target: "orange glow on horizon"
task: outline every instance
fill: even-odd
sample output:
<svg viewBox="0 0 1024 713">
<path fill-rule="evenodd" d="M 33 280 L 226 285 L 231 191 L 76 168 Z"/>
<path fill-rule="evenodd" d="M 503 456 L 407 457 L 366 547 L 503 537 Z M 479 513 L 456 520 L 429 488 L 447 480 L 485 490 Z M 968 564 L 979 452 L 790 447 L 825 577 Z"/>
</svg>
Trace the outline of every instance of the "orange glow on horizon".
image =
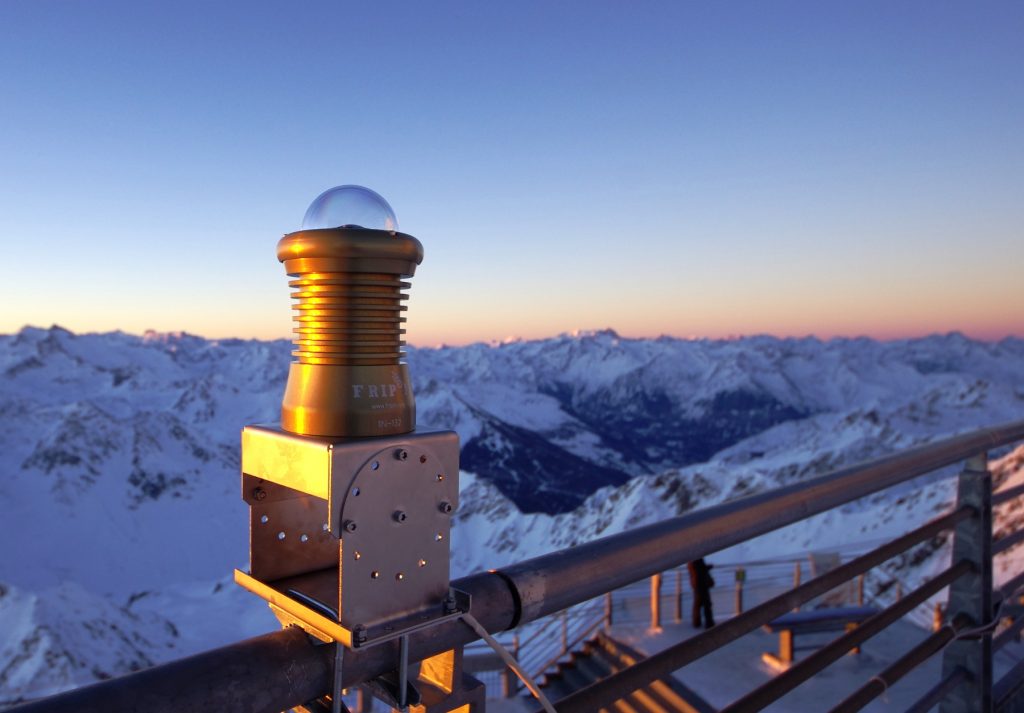
<svg viewBox="0 0 1024 713">
<path fill-rule="evenodd" d="M 881 341 L 891 341 L 919 338 L 938 334 L 961 333 L 969 338 L 989 342 L 996 342 L 1008 337 L 1024 338 L 1024 325 L 994 320 L 980 320 L 972 324 L 953 324 L 938 319 L 927 323 L 897 322 L 872 324 L 866 320 L 849 319 L 830 325 L 812 325 L 795 320 L 771 325 L 748 324 L 746 329 L 740 325 L 717 327 L 700 322 L 674 329 L 639 325 L 619 325 L 609 322 L 581 327 L 545 329 L 540 327 L 518 329 L 508 328 L 500 331 L 500 325 L 490 325 L 491 329 L 484 332 L 473 332 L 454 328 L 440 329 L 410 329 L 407 342 L 417 347 L 462 346 L 474 343 L 498 343 L 515 340 L 532 341 L 555 337 L 561 334 L 583 333 L 611 329 L 624 338 L 633 339 L 656 338 L 664 336 L 682 339 L 732 340 L 754 336 L 770 336 L 780 338 L 814 338 L 823 339 L 865 337 Z M 210 324 L 185 327 L 180 324 L 161 324 L 132 320 L 118 326 L 111 324 L 88 324 L 76 319 L 11 325 L 0 330 L 1 334 L 14 334 L 27 325 L 45 329 L 55 325 L 79 334 L 121 331 L 130 334 L 142 335 L 148 331 L 166 334 L 183 332 L 211 340 L 224 339 L 291 340 L 292 336 L 287 328 L 275 330 L 255 328 L 251 331 Z"/>
<path fill-rule="evenodd" d="M 919 288 L 907 284 L 857 293 L 850 289 L 775 289 L 747 282 L 742 291 L 727 283 L 710 283 L 689 290 L 675 285 L 658 292 L 659 285 L 635 284 L 635 292 L 606 295 L 546 294 L 528 291 L 491 301 L 473 300 L 471 290 L 442 296 L 413 290 L 408 317 L 406 340 L 416 346 L 460 345 L 516 339 L 535 340 L 570 332 L 611 328 L 626 338 L 654 338 L 664 335 L 682 338 L 730 339 L 750 335 L 832 338 L 865 336 L 883 341 L 957 332 L 985 341 L 997 341 L 1008 336 L 1024 337 L 1024 295 L 1015 295 L 1016 283 L 988 287 L 987 293 Z M 257 302 L 227 301 L 212 310 L 208 304 L 173 301 L 126 311 L 122 302 L 107 309 L 79 309 L 69 313 L 65 302 L 59 310 L 41 308 L 20 316 L 11 315 L 0 318 L 0 332 L 14 333 L 26 323 L 46 327 L 56 323 L 77 333 L 119 331 L 141 335 L 148 330 L 166 333 L 183 331 L 209 338 L 292 339 L 292 319 L 286 294 L 271 294 Z"/>
</svg>

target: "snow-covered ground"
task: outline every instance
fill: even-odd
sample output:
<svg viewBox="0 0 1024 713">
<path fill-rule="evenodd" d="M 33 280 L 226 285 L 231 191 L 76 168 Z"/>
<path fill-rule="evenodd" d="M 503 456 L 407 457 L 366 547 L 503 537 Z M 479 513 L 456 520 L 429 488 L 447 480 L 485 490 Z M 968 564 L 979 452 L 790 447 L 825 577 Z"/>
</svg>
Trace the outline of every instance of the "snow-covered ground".
<svg viewBox="0 0 1024 713">
<path fill-rule="evenodd" d="M 606 330 L 535 341 L 409 351 L 421 427 L 457 429 L 463 442 L 462 496 L 453 536 L 454 576 L 493 567 L 808 477 L 939 437 L 1024 417 L 1024 339 L 983 344 L 954 334 L 907 341 L 748 338 L 730 341 L 628 340 Z M 65 688 L 273 629 L 276 623 L 261 603 L 229 582 L 231 569 L 246 566 L 247 517 L 238 492 L 238 432 L 244 424 L 276 421 L 289 359 L 287 342 L 210 341 L 184 334 L 86 334 L 29 328 L 0 338 L 0 499 L 6 506 L 0 531 L 0 704 Z M 720 562 L 802 557 L 810 548 L 851 550 L 908 529 L 948 507 L 953 494 L 947 472 L 869 498 L 717 555 Z M 937 541 L 930 552 L 875 573 L 868 591 L 883 598 L 897 577 L 908 585 L 940 566 L 946 549 Z M 1022 508 L 1010 504 L 999 509 L 999 529 L 1017 528 Z M 1020 480 L 1021 451 L 1001 463 L 998 478 Z M 1000 572 L 1021 569 L 1016 549 L 1000 560 Z"/>
</svg>

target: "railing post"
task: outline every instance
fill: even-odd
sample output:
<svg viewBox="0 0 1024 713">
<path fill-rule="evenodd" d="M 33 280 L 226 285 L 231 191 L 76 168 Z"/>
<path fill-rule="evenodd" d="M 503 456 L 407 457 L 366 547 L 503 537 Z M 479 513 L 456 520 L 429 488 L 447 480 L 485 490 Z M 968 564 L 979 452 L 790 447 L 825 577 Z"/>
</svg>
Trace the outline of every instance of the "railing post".
<svg viewBox="0 0 1024 713">
<path fill-rule="evenodd" d="M 561 647 L 562 655 L 567 654 L 569 650 L 568 635 L 568 610 L 562 610 L 561 615 Z"/>
<path fill-rule="evenodd" d="M 1024 642 L 1024 632 L 1019 632 L 1015 638 L 1016 642 L 1020 643 Z M 1020 606 L 1024 606 L 1024 596 L 1017 596 L 1016 599 L 1016 603 Z"/>
<path fill-rule="evenodd" d="M 511 668 L 507 666 L 502 670 L 502 694 L 504 698 L 511 698 L 515 696 L 517 692 L 517 678 Z M 519 633 L 515 633 L 513 637 L 511 654 L 516 661 L 519 661 L 520 645 Z"/>
<path fill-rule="evenodd" d="M 744 567 L 737 567 L 735 571 L 735 601 L 734 603 L 735 615 L 738 616 L 743 613 L 743 592 L 746 575 Z"/>
<path fill-rule="evenodd" d="M 801 569 L 801 565 L 800 561 L 796 561 L 794 566 L 793 587 L 795 589 L 801 585 L 801 580 L 802 576 Z M 799 605 L 792 610 L 795 612 L 801 610 Z"/>
<path fill-rule="evenodd" d="M 674 622 L 680 625 L 683 621 L 683 577 L 682 568 L 676 568 L 675 577 L 675 590 L 674 613 Z"/>
<path fill-rule="evenodd" d="M 650 601 L 651 615 L 650 630 L 653 632 L 658 632 L 662 630 L 661 623 L 661 597 L 662 575 L 660 572 L 651 577 L 651 586 Z"/>
<path fill-rule="evenodd" d="M 858 576 L 857 583 L 857 605 L 863 608 L 864 604 L 864 597 L 865 577 L 864 573 Z"/>
<path fill-rule="evenodd" d="M 614 606 L 613 593 L 610 591 L 605 594 L 605 603 L 604 626 L 606 632 L 610 630 L 614 622 Z"/>
<path fill-rule="evenodd" d="M 953 563 L 966 559 L 974 565 L 974 570 L 951 583 L 946 611 L 949 622 L 960 612 L 969 616 L 974 627 L 986 626 L 992 617 L 992 532 L 991 477 L 987 469 L 987 456 L 984 452 L 967 460 L 958 482 L 958 507 L 969 506 L 977 511 L 973 517 L 960 522 L 954 530 Z M 993 710 L 992 689 L 992 665 L 991 630 L 980 636 L 955 640 L 945 651 L 943 662 L 943 679 L 960 667 L 968 673 L 966 680 L 954 689 L 940 705 L 940 713 L 989 713 Z"/>
</svg>

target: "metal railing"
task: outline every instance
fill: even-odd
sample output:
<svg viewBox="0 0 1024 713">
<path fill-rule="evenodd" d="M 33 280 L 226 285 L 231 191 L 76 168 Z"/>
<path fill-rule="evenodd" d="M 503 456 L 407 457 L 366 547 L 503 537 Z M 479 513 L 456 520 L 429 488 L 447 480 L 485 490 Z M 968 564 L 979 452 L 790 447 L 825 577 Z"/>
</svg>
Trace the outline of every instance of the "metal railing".
<svg viewBox="0 0 1024 713">
<path fill-rule="evenodd" d="M 540 680 L 581 645 L 609 623 L 604 600 L 596 599 L 568 609 L 495 638 L 509 651 L 532 679 Z M 513 696 L 520 689 L 515 675 L 504 666 L 499 657 L 494 656 L 490 646 L 483 642 L 473 642 L 465 647 L 464 653 L 474 674 L 486 684 L 489 698 Z"/>
<path fill-rule="evenodd" d="M 592 711 L 678 669 L 683 665 L 942 531 L 953 531 L 953 565 L 821 650 L 731 705 L 726 711 L 759 710 L 820 669 L 948 585 L 949 641 L 933 640 L 929 649 L 907 654 L 888 676 L 894 677 L 940 643 L 944 648 L 943 678 L 920 705 L 942 699 L 942 713 L 991 710 L 993 705 L 1014 706 L 1022 686 L 1018 679 L 991 682 L 992 633 L 998 621 L 992 605 L 1007 602 L 1024 583 L 1024 573 L 992 591 L 992 554 L 1004 547 L 991 538 L 992 482 L 985 466 L 986 451 L 1024 439 L 1024 420 L 943 440 L 772 491 L 761 493 L 452 582 L 471 597 L 470 613 L 489 632 L 506 631 L 598 597 L 613 590 L 966 459 L 969 465 L 959 476 L 958 503 L 954 511 L 713 628 L 558 701 L 558 711 Z M 300 630 L 289 629 L 23 706 L 17 711 L 166 711 L 211 710 L 280 711 L 324 695 L 330 688 L 335 646 L 315 646 Z M 409 635 L 408 649 L 411 660 L 420 660 L 473 642 L 479 636 L 463 622 L 454 620 Z M 352 687 L 389 672 L 395 667 L 394 653 L 386 645 L 344 653 L 343 686 Z"/>
<path fill-rule="evenodd" d="M 533 679 L 541 680 L 561 663 L 568 662 L 581 645 L 596 635 L 601 628 L 609 632 L 613 626 L 626 629 L 645 628 L 653 632 L 661 629 L 663 624 L 680 624 L 692 618 L 685 612 L 685 603 L 692 604 L 692 590 L 685 566 L 651 576 L 650 580 L 633 583 L 595 599 L 551 615 L 495 637 L 516 659 Z M 718 619 L 743 613 L 745 607 L 761 603 L 789 589 L 788 578 L 799 584 L 803 567 L 809 563 L 805 552 L 740 563 L 715 563 L 716 577 L 722 581 L 713 593 Z M 475 676 L 485 683 L 489 698 L 509 697 L 519 692 L 516 678 L 485 642 L 479 641 L 465 646 L 465 654 Z M 861 605 L 865 604 L 864 579 L 862 574 L 846 603 Z M 847 557 L 863 554 L 863 543 L 854 543 L 829 550 Z M 731 592 L 726 582 L 734 582 Z"/>
</svg>

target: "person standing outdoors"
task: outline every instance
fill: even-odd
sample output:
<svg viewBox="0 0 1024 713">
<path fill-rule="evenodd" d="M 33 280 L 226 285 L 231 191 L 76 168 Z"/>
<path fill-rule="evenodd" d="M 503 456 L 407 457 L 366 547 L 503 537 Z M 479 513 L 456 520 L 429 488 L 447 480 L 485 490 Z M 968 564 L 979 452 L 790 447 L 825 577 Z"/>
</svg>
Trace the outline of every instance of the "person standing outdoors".
<svg viewBox="0 0 1024 713">
<path fill-rule="evenodd" d="M 712 609 L 710 590 L 716 584 L 710 572 L 714 565 L 705 563 L 704 558 L 700 558 L 687 564 L 691 587 L 693 591 L 692 623 L 695 628 L 701 628 L 701 615 L 703 612 L 704 625 L 708 630 L 715 625 Z"/>
</svg>

